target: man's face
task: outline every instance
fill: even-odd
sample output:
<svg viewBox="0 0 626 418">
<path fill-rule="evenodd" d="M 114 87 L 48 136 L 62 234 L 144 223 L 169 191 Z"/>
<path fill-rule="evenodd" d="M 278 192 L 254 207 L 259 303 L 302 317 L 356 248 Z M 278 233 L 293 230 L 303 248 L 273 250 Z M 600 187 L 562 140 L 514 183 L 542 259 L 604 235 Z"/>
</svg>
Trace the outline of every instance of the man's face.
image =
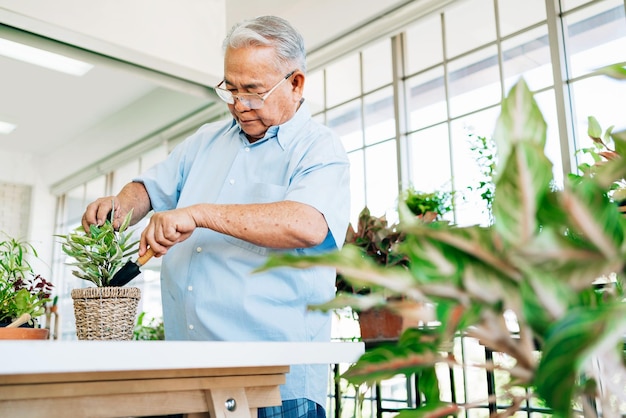
<svg viewBox="0 0 626 418">
<path fill-rule="evenodd" d="M 290 72 L 298 69 L 294 68 L 285 69 L 284 73 L 276 69 L 275 65 L 274 50 L 269 47 L 247 47 L 234 49 L 230 48 L 226 50 L 224 65 L 224 83 L 223 88 L 230 91 L 234 94 L 249 93 L 257 93 L 263 96 L 286 76 Z M 251 141 L 262 138 L 269 127 L 279 125 L 291 119 L 297 110 L 302 94 L 304 83 L 304 74 L 297 70 L 293 75 L 283 82 L 269 95 L 260 109 L 250 109 L 236 99 L 234 104 L 228 106 L 231 113 Z"/>
</svg>

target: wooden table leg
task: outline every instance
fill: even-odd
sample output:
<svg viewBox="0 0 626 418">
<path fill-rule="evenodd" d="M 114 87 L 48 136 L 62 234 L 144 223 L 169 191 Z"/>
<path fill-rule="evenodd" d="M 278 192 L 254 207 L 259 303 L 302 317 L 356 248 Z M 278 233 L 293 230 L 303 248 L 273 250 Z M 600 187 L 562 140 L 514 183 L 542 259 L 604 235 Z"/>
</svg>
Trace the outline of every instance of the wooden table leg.
<svg viewBox="0 0 626 418">
<path fill-rule="evenodd" d="M 251 412 L 244 388 L 234 388 L 216 389 L 218 388 L 205 391 L 205 395 L 207 402 L 209 413 L 211 418 L 251 418 Z"/>
</svg>

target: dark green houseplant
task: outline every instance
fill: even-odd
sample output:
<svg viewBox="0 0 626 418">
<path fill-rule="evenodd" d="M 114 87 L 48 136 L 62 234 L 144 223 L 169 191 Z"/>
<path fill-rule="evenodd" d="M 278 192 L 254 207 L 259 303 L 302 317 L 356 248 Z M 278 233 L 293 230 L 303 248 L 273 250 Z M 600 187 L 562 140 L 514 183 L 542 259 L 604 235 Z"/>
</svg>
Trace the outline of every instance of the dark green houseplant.
<svg viewBox="0 0 626 418">
<path fill-rule="evenodd" d="M 31 325 L 35 325 L 37 318 L 44 314 L 46 304 L 51 301 L 50 297 L 52 292 L 53 285 L 40 275 L 35 273 L 28 257 L 37 257 L 37 252 L 34 246 L 29 242 L 15 238 L 3 233 L 0 243 L 0 323 L 5 326 L 25 314 L 29 316 Z"/>
<path fill-rule="evenodd" d="M 389 309 L 381 306 L 380 298 L 385 296 L 384 288 L 367 283 L 345 280 L 342 274 L 338 273 L 336 278 L 337 302 L 345 306 L 350 306 L 357 315 L 362 339 L 379 341 L 383 340 L 396 339 L 409 322 Z M 385 215 L 375 217 L 366 206 L 360 213 L 356 227 L 349 224 L 344 244 L 359 247 L 367 257 L 384 267 L 400 266 L 408 269 L 408 258 L 399 249 L 405 234 L 399 229 L 397 224 L 390 224 Z M 451 210 L 452 193 L 445 191 L 422 192 L 410 187 L 401 193 L 400 198 L 418 222 L 426 223 L 436 221 Z M 390 295 L 397 309 L 407 304 L 413 307 L 412 303 L 394 295 Z"/>
<path fill-rule="evenodd" d="M 385 215 L 377 216 L 371 213 L 369 208 L 365 207 L 360 211 L 356 228 L 351 223 L 348 227 L 344 244 L 358 247 L 370 258 L 383 267 L 400 266 L 407 266 L 408 258 L 398 250 L 398 246 L 404 239 L 404 233 L 399 229 L 397 224 L 389 223 Z M 452 193 L 444 191 L 422 192 L 410 187 L 401 193 L 400 198 L 418 222 L 428 223 L 438 220 L 452 209 Z M 371 293 L 370 286 L 359 283 L 353 286 L 354 280 L 350 282 L 344 280 L 342 275 L 338 273 L 336 283 L 337 291 L 353 294 L 364 295 Z"/>
<path fill-rule="evenodd" d="M 430 192 L 423 192 L 410 187 L 401 194 L 401 199 L 410 211 L 416 216 L 425 217 L 427 221 L 439 219 L 444 215 L 452 210 L 452 193 L 444 190 L 437 190 Z"/>
<path fill-rule="evenodd" d="M 314 257 L 301 257 L 285 254 L 275 256 L 264 268 L 285 265 L 304 268 L 321 264 L 335 267 L 345 278 L 383 288 L 386 296 L 393 294 L 415 303 L 415 310 L 397 310 L 403 315 L 423 316 L 424 326 L 406 330 L 396 345 L 368 351 L 343 376 L 353 383 L 372 382 L 402 373 L 419 373 L 427 385 L 418 411 L 401 411 L 400 416 L 416 416 L 428 412 L 435 416 L 455 414 L 461 406 L 444 402 L 440 396 L 435 364 L 454 362 L 441 348 L 457 335 L 462 334 L 478 339 L 482 345 L 511 359 L 511 365 L 503 364 L 496 366 L 509 380 L 499 404 L 508 403 L 510 407 L 503 414 L 510 415 L 521 407 L 527 389 L 560 416 L 570 416 L 575 405 L 593 413 L 595 400 L 605 415 L 615 414 L 616 400 L 623 402 L 626 373 L 624 365 L 623 339 L 626 334 L 626 305 L 623 292 L 626 258 L 626 220 L 608 194 L 613 184 L 626 176 L 626 142 L 614 136 L 616 150 L 621 156 L 595 168 L 593 176 L 585 175 L 576 182 L 568 181 L 562 190 L 554 190 L 551 163 L 545 155 L 546 123 L 525 82 L 520 79 L 504 101 L 494 134 L 498 158 L 493 205 L 494 222 L 488 226 L 459 227 L 442 222 L 426 224 L 415 222 L 405 205 L 400 205 L 401 222 L 399 226 L 405 238 L 399 250 L 408 258 L 409 269 L 394 267 L 382 268 L 353 246 L 347 245 L 340 252 Z M 505 320 L 512 313 L 516 319 L 517 329 L 511 329 Z M 334 301 L 315 309 L 329 309 L 344 301 Z M 393 307 L 393 302 L 381 297 L 380 304 Z M 434 312 L 436 322 L 427 316 Z M 430 314 L 424 306 L 432 307 Z"/>
</svg>

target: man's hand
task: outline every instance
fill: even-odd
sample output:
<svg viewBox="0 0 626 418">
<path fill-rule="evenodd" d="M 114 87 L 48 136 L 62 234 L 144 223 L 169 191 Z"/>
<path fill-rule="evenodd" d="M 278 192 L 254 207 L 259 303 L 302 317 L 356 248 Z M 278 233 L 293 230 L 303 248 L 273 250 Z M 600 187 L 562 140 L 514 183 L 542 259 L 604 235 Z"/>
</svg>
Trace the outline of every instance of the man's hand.
<svg viewBox="0 0 626 418">
<path fill-rule="evenodd" d="M 143 218 L 151 209 L 151 203 L 147 191 L 142 183 L 131 182 L 124 187 L 117 196 L 102 197 L 89 204 L 86 209 L 81 222 L 85 231 L 89 231 L 90 225 L 95 225 L 102 226 L 110 214 L 112 209 L 114 209 L 114 218 L 112 221 L 114 228 L 117 229 L 121 226 L 128 212 L 132 209 L 133 213 L 130 224 L 133 225 Z"/>
<path fill-rule="evenodd" d="M 85 231 L 89 231 L 91 225 L 95 225 L 99 226 L 103 225 L 113 209 L 114 209 L 114 214 L 113 225 L 115 229 L 119 228 L 126 214 L 120 213 L 122 212 L 120 203 L 115 196 L 110 196 L 108 197 L 103 197 L 96 200 L 88 205 L 82 219 L 82 225 Z"/>
<path fill-rule="evenodd" d="M 143 254 L 148 246 L 154 251 L 157 257 L 164 255 L 170 247 L 185 240 L 190 236 L 197 226 L 190 208 L 181 208 L 172 210 L 154 213 L 150 218 L 149 225 L 142 231 L 139 254 Z"/>
</svg>

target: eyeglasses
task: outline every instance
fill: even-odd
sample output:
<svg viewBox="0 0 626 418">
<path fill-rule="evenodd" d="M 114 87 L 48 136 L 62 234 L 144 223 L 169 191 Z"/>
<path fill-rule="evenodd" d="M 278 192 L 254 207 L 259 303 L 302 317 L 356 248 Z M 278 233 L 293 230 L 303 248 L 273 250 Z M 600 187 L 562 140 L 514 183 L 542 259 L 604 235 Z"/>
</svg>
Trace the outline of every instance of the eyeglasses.
<svg viewBox="0 0 626 418">
<path fill-rule="evenodd" d="M 267 97 L 285 81 L 291 77 L 297 70 L 294 70 L 288 74 L 268 91 L 260 94 L 256 93 L 248 93 L 234 94 L 230 91 L 220 87 L 225 81 L 223 80 L 215 87 L 215 91 L 220 98 L 226 103 L 231 105 L 235 104 L 235 99 L 239 100 L 245 107 L 252 109 L 258 109 L 262 108 Z"/>
</svg>

